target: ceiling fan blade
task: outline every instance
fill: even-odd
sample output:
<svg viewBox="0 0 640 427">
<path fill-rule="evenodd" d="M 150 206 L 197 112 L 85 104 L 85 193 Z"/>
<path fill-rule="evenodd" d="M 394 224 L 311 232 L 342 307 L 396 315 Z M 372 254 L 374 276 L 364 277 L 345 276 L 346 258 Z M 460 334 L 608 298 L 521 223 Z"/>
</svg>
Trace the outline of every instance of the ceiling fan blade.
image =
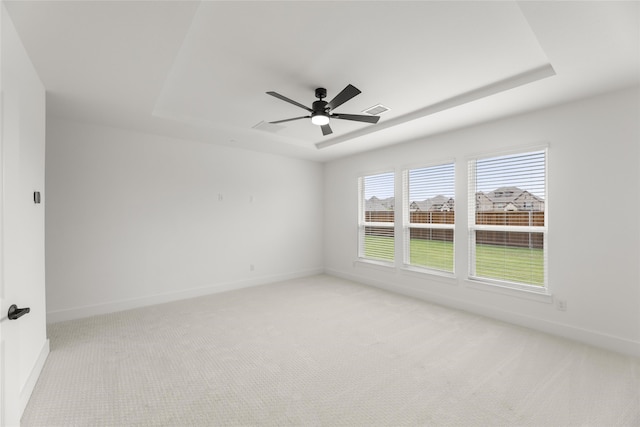
<svg viewBox="0 0 640 427">
<path fill-rule="evenodd" d="M 337 95 L 326 105 L 332 110 L 336 108 L 352 98 L 356 96 L 362 92 L 354 86 L 349 84 Z"/>
<path fill-rule="evenodd" d="M 323 135 L 324 136 L 328 135 L 333 133 L 331 128 L 329 124 L 325 125 L 322 125 L 321 127 Z"/>
<path fill-rule="evenodd" d="M 284 101 L 290 103 L 306 110 L 310 112 L 314 112 L 310 108 L 302 104 L 288 98 L 282 95 L 277 93 L 278 92 L 268 91 L 270 92 L 265 92 L 268 94 Z"/>
<path fill-rule="evenodd" d="M 271 124 L 276 124 L 285 122 L 297 120 L 307 118 L 311 118 L 311 116 L 301 116 L 299 117 L 298 117 L 287 119 L 277 121 L 267 122 Z"/>
<path fill-rule="evenodd" d="M 332 118 L 364 122 L 371 123 L 377 123 L 381 117 L 377 116 L 361 115 L 349 114 L 332 114 L 330 117 Z"/>
</svg>

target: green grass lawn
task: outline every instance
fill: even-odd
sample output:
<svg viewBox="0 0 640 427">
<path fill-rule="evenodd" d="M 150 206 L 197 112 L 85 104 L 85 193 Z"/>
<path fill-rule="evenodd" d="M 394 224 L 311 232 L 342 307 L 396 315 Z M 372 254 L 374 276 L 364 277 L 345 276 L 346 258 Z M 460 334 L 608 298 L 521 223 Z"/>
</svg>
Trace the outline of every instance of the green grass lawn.
<svg viewBox="0 0 640 427">
<path fill-rule="evenodd" d="M 488 245 L 476 245 L 476 276 L 542 286 L 544 285 L 544 265 L 542 249 L 534 249 Z M 432 240 L 410 239 L 410 264 L 419 266 L 452 272 L 454 255 L 453 243 Z M 387 261 L 394 261 L 394 239 L 390 237 L 365 236 L 365 257 Z"/>
<path fill-rule="evenodd" d="M 365 236 L 364 249 L 366 257 L 386 261 L 394 261 L 394 237 L 369 236 Z"/>
<path fill-rule="evenodd" d="M 454 246 L 452 242 L 448 242 L 432 240 L 416 239 L 410 239 L 410 264 L 418 266 L 441 270 L 453 273 L 454 263 Z"/>
<path fill-rule="evenodd" d="M 476 245 L 476 276 L 529 284 L 543 286 L 544 284 L 544 262 L 542 249 L 535 249 L 489 245 Z"/>
</svg>

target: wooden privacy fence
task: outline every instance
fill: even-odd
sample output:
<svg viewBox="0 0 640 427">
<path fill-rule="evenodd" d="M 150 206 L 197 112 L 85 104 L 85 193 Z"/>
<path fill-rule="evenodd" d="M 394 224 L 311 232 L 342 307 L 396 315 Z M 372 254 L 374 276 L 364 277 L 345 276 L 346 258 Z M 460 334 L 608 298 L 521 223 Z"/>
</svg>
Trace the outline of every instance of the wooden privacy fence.
<svg viewBox="0 0 640 427">
<path fill-rule="evenodd" d="M 522 226 L 545 226 L 544 212 L 522 211 L 508 212 L 500 211 L 476 212 L 476 225 Z M 476 234 L 476 243 L 514 247 L 543 248 L 543 233 L 492 231 L 478 230 Z M 415 224 L 455 224 L 455 212 L 442 212 L 436 211 L 430 212 L 417 211 L 419 212 L 410 212 L 410 223 Z M 410 227 L 410 239 L 417 239 L 453 242 L 453 230 Z M 394 211 L 365 211 L 365 222 L 394 222 Z M 365 227 L 365 235 L 385 237 L 393 237 L 394 233 L 393 228 L 385 227 Z"/>
<path fill-rule="evenodd" d="M 455 212 L 452 211 L 448 212 L 433 211 L 435 212 L 425 212 L 420 211 L 416 212 L 410 212 L 410 223 L 453 224 L 454 224 L 454 218 Z M 394 222 L 394 211 L 365 211 L 365 222 Z"/>
<path fill-rule="evenodd" d="M 496 211 L 492 211 L 488 212 L 476 212 L 476 224 L 481 225 L 521 226 L 544 226 L 544 212 L 534 211 L 516 211 L 512 212 Z"/>
<path fill-rule="evenodd" d="M 478 230 L 476 233 L 476 243 L 481 244 L 494 245 L 510 247 L 517 247 L 537 249 L 543 249 L 543 234 L 540 232 L 536 233 L 522 232 L 487 231 L 483 230 Z"/>
</svg>

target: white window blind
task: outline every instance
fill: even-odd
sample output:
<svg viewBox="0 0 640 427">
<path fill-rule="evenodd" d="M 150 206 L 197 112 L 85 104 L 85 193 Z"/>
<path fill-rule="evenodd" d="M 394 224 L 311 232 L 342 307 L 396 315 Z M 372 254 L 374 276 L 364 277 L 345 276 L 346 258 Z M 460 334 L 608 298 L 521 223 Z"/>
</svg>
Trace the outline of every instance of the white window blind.
<svg viewBox="0 0 640 427">
<path fill-rule="evenodd" d="M 394 261 L 395 244 L 394 233 L 395 215 L 394 172 L 359 177 L 359 258 L 390 262 Z"/>
<path fill-rule="evenodd" d="M 546 287 L 546 235 L 547 231 L 546 170 L 546 150 L 488 158 L 476 159 L 469 162 L 469 218 L 470 238 L 469 275 L 474 278 L 510 284 L 514 287 L 525 286 Z"/>
<path fill-rule="evenodd" d="M 407 170 L 403 172 L 404 208 L 404 263 L 407 265 L 453 273 L 454 269 L 454 238 L 455 216 L 455 172 L 453 162 L 441 165 Z"/>
</svg>

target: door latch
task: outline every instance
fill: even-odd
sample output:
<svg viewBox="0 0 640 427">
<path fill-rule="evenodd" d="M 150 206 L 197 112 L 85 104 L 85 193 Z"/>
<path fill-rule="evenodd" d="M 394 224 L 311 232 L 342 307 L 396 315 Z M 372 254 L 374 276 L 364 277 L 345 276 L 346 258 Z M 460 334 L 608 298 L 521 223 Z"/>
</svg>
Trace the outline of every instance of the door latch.
<svg viewBox="0 0 640 427">
<path fill-rule="evenodd" d="M 9 321 L 10 320 L 15 320 L 26 314 L 30 312 L 30 308 L 29 307 L 25 308 L 19 308 L 14 304 L 9 307 L 8 314 Z"/>
</svg>

